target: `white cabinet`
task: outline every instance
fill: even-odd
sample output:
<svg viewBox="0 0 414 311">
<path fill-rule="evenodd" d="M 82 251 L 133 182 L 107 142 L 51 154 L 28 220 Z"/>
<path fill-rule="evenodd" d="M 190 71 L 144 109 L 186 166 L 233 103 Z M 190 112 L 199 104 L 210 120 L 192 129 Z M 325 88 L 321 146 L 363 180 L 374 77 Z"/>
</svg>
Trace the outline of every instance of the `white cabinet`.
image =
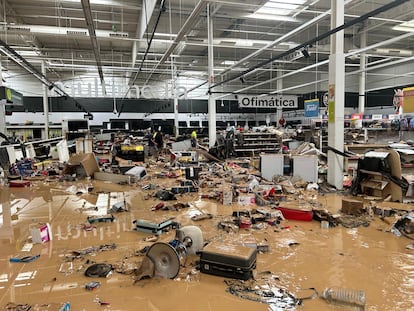
<svg viewBox="0 0 414 311">
<path fill-rule="evenodd" d="M 318 157 L 313 155 L 298 155 L 296 156 L 292 156 L 293 162 L 293 175 L 301 177 L 304 180 L 310 182 L 317 182 L 318 178 Z"/>
<path fill-rule="evenodd" d="M 261 154 L 260 157 L 260 162 L 261 174 L 264 179 L 272 181 L 273 176 L 278 175 L 284 175 L 284 155 L 282 154 Z"/>
</svg>

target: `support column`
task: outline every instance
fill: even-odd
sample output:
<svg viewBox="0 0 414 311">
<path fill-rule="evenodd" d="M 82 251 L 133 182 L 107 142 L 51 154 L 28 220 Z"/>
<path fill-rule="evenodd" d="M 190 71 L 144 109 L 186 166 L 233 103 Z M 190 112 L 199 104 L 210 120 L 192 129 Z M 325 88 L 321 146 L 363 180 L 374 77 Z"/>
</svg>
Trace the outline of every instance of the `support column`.
<svg viewBox="0 0 414 311">
<path fill-rule="evenodd" d="M 282 71 L 278 70 L 276 73 L 278 79 L 276 81 L 276 89 L 279 90 L 283 89 L 283 79 L 281 78 L 282 74 Z M 279 125 L 279 121 L 283 115 L 283 108 L 281 108 L 276 110 L 276 126 L 278 126 Z"/>
<path fill-rule="evenodd" d="M 48 89 L 46 85 L 44 84 L 42 85 L 43 89 L 43 107 L 45 119 L 44 118 L 45 126 L 45 137 L 42 138 L 46 139 L 49 139 L 49 114 L 48 95 Z M 41 66 L 42 74 L 46 76 L 45 62 L 43 61 L 42 60 Z"/>
<path fill-rule="evenodd" d="M 0 102 L 0 132 L 6 134 L 6 127 L 5 110 L 5 104 L 1 104 Z M 2 79 L 2 68 L 1 57 L 0 60 L 0 86 L 4 85 L 3 84 Z"/>
<path fill-rule="evenodd" d="M 344 106 L 345 98 L 344 94 L 345 90 L 345 58 L 343 49 L 344 43 L 344 30 L 335 33 L 331 37 L 331 45 L 329 61 L 329 88 L 328 92 L 329 96 L 328 101 L 328 146 L 334 148 L 339 151 L 343 152 L 344 146 Z M 334 186 L 340 191 L 343 187 L 343 167 L 344 161 L 343 157 L 329 150 L 328 151 L 328 183 Z M 331 0 L 332 15 L 331 16 L 331 28 L 336 28 L 344 23 L 344 0 Z"/>
<path fill-rule="evenodd" d="M 359 102 L 358 113 L 359 113 L 363 114 L 365 109 L 365 101 L 366 79 L 366 54 L 367 53 L 363 52 L 360 55 L 360 68 L 361 72 L 359 76 Z M 360 40 L 360 47 L 361 49 L 366 47 L 366 33 L 365 29 L 364 29 L 362 29 Z M 365 28 L 365 24 L 364 23 L 364 28 Z"/>
<path fill-rule="evenodd" d="M 208 37 L 208 85 L 209 89 L 214 83 L 214 66 L 213 43 L 213 19 L 210 13 L 211 8 L 209 3 L 207 6 L 207 15 Z M 209 92 L 208 99 L 208 112 L 209 134 L 209 147 L 213 147 L 216 141 L 216 107 L 215 96 Z"/>
<path fill-rule="evenodd" d="M 177 94 L 175 94 L 174 99 L 174 121 L 175 135 L 176 139 L 179 135 L 179 123 L 178 116 L 179 118 L 178 107 L 178 98 Z"/>
<path fill-rule="evenodd" d="M 174 124 L 174 135 L 176 139 L 179 135 L 179 123 L 178 116 L 179 118 L 178 107 L 178 101 L 177 82 L 176 68 L 173 62 L 173 58 L 171 58 L 172 66 L 171 65 L 172 73 L 172 78 L 171 76 L 172 82 L 172 90 L 171 94 L 173 95 L 173 100 Z"/>
</svg>

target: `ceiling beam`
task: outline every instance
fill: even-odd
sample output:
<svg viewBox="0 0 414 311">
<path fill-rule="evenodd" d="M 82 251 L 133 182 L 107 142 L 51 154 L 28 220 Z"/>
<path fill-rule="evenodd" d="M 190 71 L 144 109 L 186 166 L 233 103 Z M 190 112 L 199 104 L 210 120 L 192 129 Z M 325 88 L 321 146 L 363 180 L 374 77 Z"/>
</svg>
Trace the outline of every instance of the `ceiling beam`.
<svg viewBox="0 0 414 311">
<path fill-rule="evenodd" d="M 396 0 L 380 7 L 360 16 L 333 29 L 303 43 L 287 51 L 275 56 L 270 58 L 270 59 L 253 66 L 243 72 L 237 74 L 228 78 L 224 79 L 220 82 L 216 83 L 210 87 L 210 90 L 225 83 L 235 80 L 256 69 L 264 66 L 288 55 L 303 48 L 305 48 L 324 39 L 329 37 L 337 32 L 345 29 L 364 21 L 370 17 L 375 16 L 386 11 L 398 6 L 410 0 Z"/>
<path fill-rule="evenodd" d="M 201 12 L 206 8 L 208 1 L 200 0 L 196 6 L 179 31 L 172 44 L 168 48 L 160 60 L 158 64 L 153 68 L 151 73 L 147 78 L 145 84 L 147 84 L 155 70 L 167 60 L 177 47 L 179 43 L 183 40 L 184 36 L 190 31 L 195 23 L 199 20 L 198 18 Z"/>
<path fill-rule="evenodd" d="M 98 43 L 96 36 L 95 27 L 94 27 L 92 14 L 89 0 L 81 0 L 83 10 L 85 17 L 86 24 L 88 29 L 93 51 L 95 56 L 96 63 L 101 83 L 103 93 L 106 95 L 106 91 L 104 78 L 102 68 L 101 58 L 100 51 Z"/>
</svg>

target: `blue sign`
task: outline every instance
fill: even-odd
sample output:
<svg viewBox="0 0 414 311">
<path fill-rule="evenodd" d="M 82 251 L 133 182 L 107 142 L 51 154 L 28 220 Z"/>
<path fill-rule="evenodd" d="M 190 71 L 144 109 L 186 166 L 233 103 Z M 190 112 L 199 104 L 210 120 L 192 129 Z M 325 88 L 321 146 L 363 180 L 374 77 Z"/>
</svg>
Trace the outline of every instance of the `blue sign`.
<svg viewBox="0 0 414 311">
<path fill-rule="evenodd" d="M 304 109 L 305 109 L 304 113 L 305 117 L 317 117 L 319 114 L 319 99 L 314 99 L 310 100 L 306 100 L 304 103 Z"/>
</svg>

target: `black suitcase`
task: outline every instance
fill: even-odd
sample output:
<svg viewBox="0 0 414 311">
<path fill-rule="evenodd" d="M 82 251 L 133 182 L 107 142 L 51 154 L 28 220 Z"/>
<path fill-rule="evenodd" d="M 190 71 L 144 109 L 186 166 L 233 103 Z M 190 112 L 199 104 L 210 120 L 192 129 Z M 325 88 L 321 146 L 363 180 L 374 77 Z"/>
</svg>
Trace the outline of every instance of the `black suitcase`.
<svg viewBox="0 0 414 311">
<path fill-rule="evenodd" d="M 200 257 L 200 271 L 203 273 L 237 279 L 246 280 L 250 279 L 253 275 L 253 271 L 256 267 L 256 257 L 257 253 L 256 249 L 240 245 L 236 245 L 224 243 L 218 243 L 212 242 L 203 248 Z"/>
</svg>

